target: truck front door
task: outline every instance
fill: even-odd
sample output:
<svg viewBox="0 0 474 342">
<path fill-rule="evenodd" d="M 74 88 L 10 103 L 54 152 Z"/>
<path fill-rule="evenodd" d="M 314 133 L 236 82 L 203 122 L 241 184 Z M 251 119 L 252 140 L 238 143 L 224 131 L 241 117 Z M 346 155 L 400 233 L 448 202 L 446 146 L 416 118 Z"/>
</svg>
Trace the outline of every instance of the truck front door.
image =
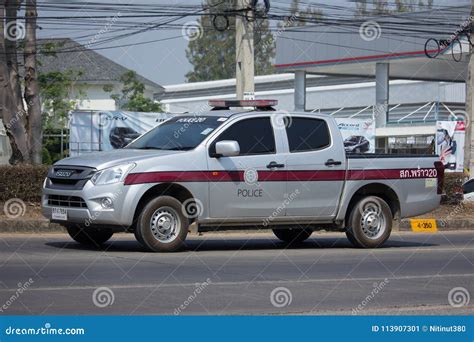
<svg viewBox="0 0 474 342">
<path fill-rule="evenodd" d="M 269 115 L 257 117 L 244 118 L 227 127 L 218 137 L 209 143 L 208 167 L 212 177 L 209 184 L 210 198 L 210 214 L 211 218 L 276 217 L 285 216 L 285 211 L 282 207 L 286 185 L 283 158 L 277 151 L 282 139 L 276 138 Z M 231 157 L 211 157 L 215 151 L 215 142 L 229 140 L 237 141 L 240 146 L 240 155 Z"/>
</svg>

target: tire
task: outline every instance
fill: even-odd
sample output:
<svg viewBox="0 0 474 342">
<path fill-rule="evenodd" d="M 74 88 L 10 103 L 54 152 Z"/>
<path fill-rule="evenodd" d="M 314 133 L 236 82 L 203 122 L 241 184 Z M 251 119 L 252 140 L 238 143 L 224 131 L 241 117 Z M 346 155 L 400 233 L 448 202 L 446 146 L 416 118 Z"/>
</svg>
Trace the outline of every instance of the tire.
<svg viewBox="0 0 474 342">
<path fill-rule="evenodd" d="M 93 246 L 98 247 L 110 239 L 113 235 L 113 231 L 109 229 L 94 228 L 90 228 L 79 225 L 67 225 L 66 228 L 68 233 L 72 239 L 81 244 L 89 246 Z"/>
<path fill-rule="evenodd" d="M 277 238 L 287 243 L 300 243 L 304 241 L 310 237 L 313 231 L 306 229 L 282 228 L 284 229 L 273 229 L 273 232 Z"/>
<path fill-rule="evenodd" d="M 142 210 L 139 216 L 135 233 L 138 242 L 142 244 L 147 250 L 155 252 L 173 252 L 182 248 L 188 232 L 189 222 L 188 218 L 184 215 L 181 202 L 174 198 L 169 196 L 160 196 L 150 201 Z"/>
<path fill-rule="evenodd" d="M 393 221 L 392 213 L 387 203 L 379 197 L 375 196 L 367 196 L 358 201 L 351 211 L 347 224 L 346 235 L 351 243 L 356 247 L 365 248 L 373 248 L 380 247 L 389 237 L 391 233 Z"/>
</svg>

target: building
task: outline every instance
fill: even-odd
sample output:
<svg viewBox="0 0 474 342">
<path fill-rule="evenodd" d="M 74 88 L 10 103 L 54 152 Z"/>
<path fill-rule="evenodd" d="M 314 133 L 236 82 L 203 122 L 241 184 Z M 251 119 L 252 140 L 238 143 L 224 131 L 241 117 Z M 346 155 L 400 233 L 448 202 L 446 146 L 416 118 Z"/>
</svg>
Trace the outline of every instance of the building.
<svg viewBox="0 0 474 342">
<path fill-rule="evenodd" d="M 425 153 L 430 149 L 436 130 L 436 121 L 453 119 L 457 111 L 465 108 L 465 87 L 464 83 L 411 80 L 393 80 L 389 82 L 390 90 L 390 97 L 388 105 L 388 120 L 386 125 L 376 128 L 379 150 L 395 153 Z M 340 76 L 325 76 L 308 74 L 305 78 L 306 101 L 305 111 L 325 113 L 336 118 L 357 118 L 366 119 L 374 117 L 374 112 L 376 81 L 370 77 Z M 189 83 L 164 86 L 164 92 L 156 95 L 168 111 L 173 113 L 192 112 L 207 109 L 207 100 L 218 98 L 235 98 L 235 79 Z M 278 99 L 277 109 L 290 110 L 294 108 L 295 80 L 294 72 L 255 77 L 256 99 Z"/>
<path fill-rule="evenodd" d="M 64 39 L 45 39 L 39 40 L 39 45 L 45 47 L 52 44 L 58 52 L 53 54 L 40 54 L 38 58 L 39 64 L 39 72 L 44 73 L 55 71 L 64 72 L 70 70 L 77 71 L 81 73 L 76 83 L 71 91 L 72 95 L 72 100 L 77 100 L 76 110 L 114 110 L 118 109 L 114 100 L 110 97 L 111 94 L 120 93 L 122 86 L 120 81 L 120 77 L 129 70 L 123 66 L 96 52 L 70 39 Z M 153 93 L 162 92 L 163 88 L 154 82 L 138 74 L 137 79 L 145 85 L 145 96 L 153 98 Z M 104 87 L 109 88 L 105 91 Z"/>
<path fill-rule="evenodd" d="M 363 115 L 367 110 L 371 111 L 376 124 L 377 147 L 379 151 L 414 152 L 425 150 L 422 145 L 427 143 L 436 129 L 434 125 L 436 120 L 465 119 L 466 113 L 462 112 L 465 106 L 468 57 L 470 45 L 464 31 L 470 24 L 471 6 L 445 6 L 442 11 L 437 9 L 360 19 L 356 18 L 342 29 L 337 25 L 316 25 L 286 29 L 277 37 L 276 69 L 280 72 L 294 72 L 294 108 L 298 110 L 311 110 L 314 106 L 314 96 L 309 85 L 311 75 L 325 75 L 329 77 L 369 77 L 372 81 L 355 89 L 354 84 L 345 86 L 326 95 L 337 98 L 341 105 L 326 110 L 332 115 L 353 117 Z M 320 97 L 318 103 L 328 102 Z M 448 43 L 446 48 L 442 48 L 443 41 Z"/>
</svg>

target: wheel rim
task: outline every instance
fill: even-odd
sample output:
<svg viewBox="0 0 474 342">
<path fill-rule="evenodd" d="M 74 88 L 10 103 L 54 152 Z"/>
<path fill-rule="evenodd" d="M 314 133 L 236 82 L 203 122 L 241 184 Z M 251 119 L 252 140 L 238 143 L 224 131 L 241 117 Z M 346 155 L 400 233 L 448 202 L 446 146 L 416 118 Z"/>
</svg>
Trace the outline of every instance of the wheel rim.
<svg viewBox="0 0 474 342">
<path fill-rule="evenodd" d="M 361 219 L 361 225 L 362 231 L 367 238 L 375 240 L 384 234 L 386 227 L 386 219 L 380 207 L 377 203 L 367 203 L 364 207 L 362 212 Z"/>
<path fill-rule="evenodd" d="M 181 222 L 178 213 L 173 208 L 169 207 L 161 207 L 153 213 L 150 222 L 150 227 L 154 238 L 160 242 L 165 243 L 170 243 L 176 239 L 180 230 Z"/>
</svg>

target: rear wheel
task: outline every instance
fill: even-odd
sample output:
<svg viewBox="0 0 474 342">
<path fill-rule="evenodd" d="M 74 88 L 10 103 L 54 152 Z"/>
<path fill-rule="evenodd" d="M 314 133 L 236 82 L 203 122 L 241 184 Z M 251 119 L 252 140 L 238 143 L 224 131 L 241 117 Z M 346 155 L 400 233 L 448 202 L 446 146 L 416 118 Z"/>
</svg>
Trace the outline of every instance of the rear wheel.
<svg viewBox="0 0 474 342">
<path fill-rule="evenodd" d="M 376 196 L 367 196 L 356 203 L 351 212 L 347 223 L 346 234 L 350 242 L 356 247 L 369 248 L 373 248 L 381 246 L 389 237 L 391 233 L 393 217 L 389 206 L 384 200 Z"/>
<path fill-rule="evenodd" d="M 273 232 L 277 238 L 287 243 L 299 243 L 304 241 L 310 237 L 312 233 L 312 231 L 307 229 L 295 228 L 284 228 L 280 229 L 273 229 Z"/>
<path fill-rule="evenodd" d="M 68 233 L 71 237 L 75 241 L 85 245 L 94 246 L 98 247 L 110 239 L 113 235 L 113 231 L 109 229 L 103 228 L 94 228 L 86 227 L 79 225 L 67 225 L 66 228 Z"/>
<path fill-rule="evenodd" d="M 150 251 L 159 252 L 170 252 L 178 250 L 182 247 L 186 238 L 188 231 L 189 222 L 188 218 L 184 215 L 181 202 L 174 198 L 169 196 L 160 196 L 150 201 L 142 210 L 139 216 L 135 233 L 137 240 Z"/>
</svg>

